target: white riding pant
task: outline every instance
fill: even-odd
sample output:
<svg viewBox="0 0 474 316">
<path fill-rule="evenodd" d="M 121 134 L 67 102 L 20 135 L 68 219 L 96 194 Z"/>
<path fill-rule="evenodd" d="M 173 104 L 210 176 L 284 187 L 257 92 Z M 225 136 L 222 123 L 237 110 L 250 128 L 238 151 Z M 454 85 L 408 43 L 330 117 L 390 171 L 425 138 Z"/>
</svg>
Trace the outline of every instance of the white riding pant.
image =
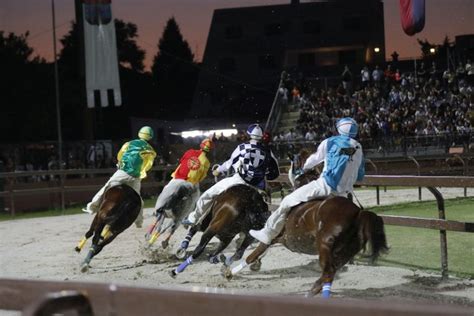
<svg viewBox="0 0 474 316">
<path fill-rule="evenodd" d="M 291 208 L 301 203 L 309 201 L 319 197 L 329 196 L 330 194 L 337 195 L 344 195 L 344 193 L 338 193 L 331 188 L 326 182 L 324 178 L 321 177 L 297 189 L 282 200 L 279 207 L 272 213 L 265 224 L 264 228 L 261 231 L 267 235 L 272 241 L 281 231 L 285 224 L 287 216 Z"/>
<path fill-rule="evenodd" d="M 111 187 L 121 184 L 125 184 L 129 186 L 135 190 L 141 198 L 140 192 L 141 188 L 141 179 L 136 177 L 131 176 L 122 170 L 119 169 L 115 172 L 101 189 L 96 193 L 91 202 L 87 203 L 87 209 L 93 212 L 93 213 L 97 213 L 103 198 L 105 191 Z M 142 201 L 142 207 L 136 220 L 135 221 L 136 225 L 141 225 L 143 222 L 143 199 Z"/>
<path fill-rule="evenodd" d="M 220 194 L 229 188 L 236 185 L 240 184 L 244 184 L 248 185 L 241 177 L 237 172 L 233 176 L 223 179 L 218 182 L 202 194 L 198 200 L 195 207 L 194 211 L 189 214 L 188 218 L 191 222 L 196 224 L 200 222 L 206 216 L 209 211 L 213 201 L 214 197 Z"/>
<path fill-rule="evenodd" d="M 169 204 L 174 195 L 179 191 L 181 187 L 185 187 L 189 193 L 186 197 L 190 201 L 187 201 L 186 206 L 190 208 L 184 213 L 186 214 L 193 210 L 200 193 L 198 184 L 193 184 L 185 180 L 181 179 L 171 179 L 168 183 L 163 189 L 158 198 L 155 205 L 155 210 L 159 210 L 165 207 L 170 207 Z"/>
</svg>

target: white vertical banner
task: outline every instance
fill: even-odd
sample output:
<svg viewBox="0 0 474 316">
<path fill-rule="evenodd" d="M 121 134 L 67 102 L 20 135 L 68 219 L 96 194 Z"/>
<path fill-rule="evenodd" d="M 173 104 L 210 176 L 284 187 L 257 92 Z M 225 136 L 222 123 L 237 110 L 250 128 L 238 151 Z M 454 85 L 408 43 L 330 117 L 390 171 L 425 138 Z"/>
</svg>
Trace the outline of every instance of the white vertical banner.
<svg viewBox="0 0 474 316">
<path fill-rule="evenodd" d="M 112 15 L 111 4 L 111 0 L 82 0 L 83 15 L 84 35 L 86 82 L 87 106 L 91 108 L 95 107 L 95 94 L 97 90 L 100 95 L 100 103 L 103 108 L 109 106 L 108 97 L 108 90 L 113 90 L 114 105 L 118 106 L 122 104 L 121 96 L 118 65 L 116 35 L 114 21 Z"/>
</svg>

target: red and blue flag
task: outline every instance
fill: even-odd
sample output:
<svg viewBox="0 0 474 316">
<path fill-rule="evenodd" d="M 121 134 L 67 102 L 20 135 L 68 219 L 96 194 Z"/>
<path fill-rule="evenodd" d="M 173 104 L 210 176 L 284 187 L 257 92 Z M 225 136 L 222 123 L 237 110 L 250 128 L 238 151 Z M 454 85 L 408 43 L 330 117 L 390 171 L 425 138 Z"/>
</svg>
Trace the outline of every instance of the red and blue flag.
<svg viewBox="0 0 474 316">
<path fill-rule="evenodd" d="M 422 31 L 424 27 L 425 23 L 425 0 L 400 0 L 400 13 L 401 21 L 404 32 L 408 35 L 412 36 L 417 33 Z"/>
</svg>

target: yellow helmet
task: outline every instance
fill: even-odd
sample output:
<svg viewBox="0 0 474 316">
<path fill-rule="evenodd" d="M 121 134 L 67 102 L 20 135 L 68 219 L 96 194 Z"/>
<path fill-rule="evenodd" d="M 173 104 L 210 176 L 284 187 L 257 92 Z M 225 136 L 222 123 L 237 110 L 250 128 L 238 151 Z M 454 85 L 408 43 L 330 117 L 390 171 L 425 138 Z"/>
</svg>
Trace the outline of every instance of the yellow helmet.
<svg viewBox="0 0 474 316">
<path fill-rule="evenodd" d="M 138 133 L 138 137 L 143 140 L 149 141 L 150 140 L 154 137 L 154 133 L 152 128 L 148 126 L 145 126 L 141 128 Z"/>
</svg>

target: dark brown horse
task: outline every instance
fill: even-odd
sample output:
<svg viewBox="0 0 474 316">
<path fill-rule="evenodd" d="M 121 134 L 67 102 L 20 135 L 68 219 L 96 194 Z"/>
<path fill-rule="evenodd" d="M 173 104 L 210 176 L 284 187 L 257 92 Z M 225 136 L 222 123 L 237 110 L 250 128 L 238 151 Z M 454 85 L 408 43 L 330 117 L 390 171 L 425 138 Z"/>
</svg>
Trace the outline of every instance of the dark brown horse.
<svg viewBox="0 0 474 316">
<path fill-rule="evenodd" d="M 216 197 L 209 213 L 202 222 L 201 228 L 204 232 L 198 245 L 189 257 L 180 265 L 169 273 L 174 277 L 182 272 L 192 261 L 200 256 L 211 239 L 215 236 L 219 238 L 220 242 L 218 246 L 210 256 L 209 262 L 213 263 L 217 263 L 221 261 L 228 266 L 233 262 L 241 259 L 247 247 L 253 242 L 254 238 L 249 235 L 249 229 L 261 229 L 269 216 L 268 206 L 265 202 L 261 194 L 253 187 L 246 185 L 237 185 L 231 187 Z M 217 257 L 229 244 L 235 236 L 240 233 L 244 233 L 245 237 L 233 256 L 227 259 L 223 256 Z M 196 226 L 190 230 L 191 237 L 197 232 L 198 228 Z"/>
<path fill-rule="evenodd" d="M 136 219 L 142 207 L 142 202 L 140 196 L 130 186 L 122 184 L 109 188 L 105 193 L 98 212 L 95 216 L 89 229 L 78 245 L 75 249 L 79 253 L 89 238 L 93 236 L 91 247 L 81 266 L 81 271 L 84 272 L 88 271 L 90 260 L 101 251 L 103 247 L 113 241 L 117 236 L 131 225 Z"/>
<path fill-rule="evenodd" d="M 373 212 L 362 210 L 346 197 L 335 196 L 309 201 L 295 206 L 289 214 L 283 230 L 278 237 L 273 240 L 272 244 L 281 243 L 291 251 L 306 254 L 319 255 L 319 264 L 322 270 L 321 276 L 312 287 L 310 293 L 315 296 L 323 290 L 323 297 L 329 297 L 330 287 L 337 270 L 343 266 L 362 250 L 366 250 L 367 243 L 371 245 L 370 261 L 374 262 L 380 254 L 388 250 L 384 228 L 383 220 Z M 259 263 L 261 257 L 270 246 L 260 243 L 258 247 L 241 263 L 232 269 L 228 268 L 224 275 L 229 279 L 249 264 Z M 301 176 L 300 182 L 295 181 L 296 186 L 303 185 L 317 178 L 310 173 L 306 173 Z M 300 161 L 302 166 L 305 161 Z"/>
</svg>

